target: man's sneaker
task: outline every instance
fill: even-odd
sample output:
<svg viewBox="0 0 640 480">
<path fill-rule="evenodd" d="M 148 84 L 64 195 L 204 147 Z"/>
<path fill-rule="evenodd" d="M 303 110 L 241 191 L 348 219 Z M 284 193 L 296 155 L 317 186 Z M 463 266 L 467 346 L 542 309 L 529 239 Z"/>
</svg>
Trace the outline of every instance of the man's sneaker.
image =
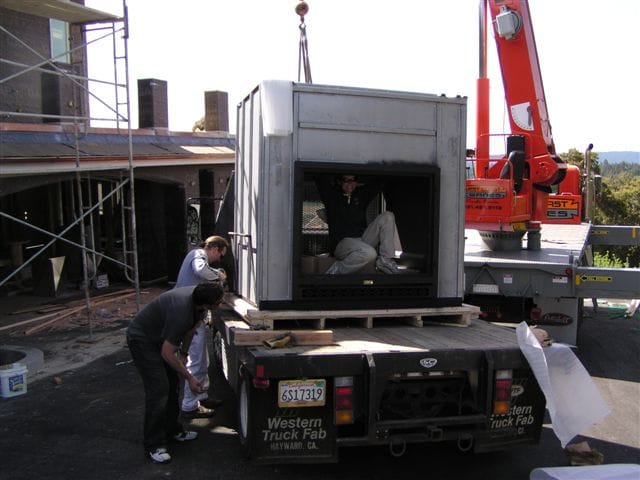
<svg viewBox="0 0 640 480">
<path fill-rule="evenodd" d="M 198 433 L 194 431 L 185 430 L 173 436 L 174 440 L 181 442 L 189 441 L 194 440 L 198 437 Z"/>
<path fill-rule="evenodd" d="M 167 463 L 171 461 L 171 457 L 166 448 L 160 447 L 155 449 L 148 452 L 149 456 L 153 462 L 162 464 Z"/>
<path fill-rule="evenodd" d="M 214 409 L 222 404 L 223 402 L 222 400 L 215 398 L 207 398 L 199 401 L 200 405 L 206 408 L 210 409 Z"/>
<path fill-rule="evenodd" d="M 396 274 L 401 273 L 396 263 L 391 259 L 386 258 L 382 257 L 378 257 L 376 260 L 376 268 L 383 273 L 388 274 Z"/>
<path fill-rule="evenodd" d="M 196 418 L 209 418 L 215 416 L 215 410 L 208 408 L 204 407 L 203 405 L 199 405 L 196 409 L 189 411 L 182 411 L 181 414 L 183 418 L 193 419 Z"/>
<path fill-rule="evenodd" d="M 323 273 L 326 274 L 333 275 L 339 273 L 339 265 L 337 261 L 336 261 Z"/>
</svg>

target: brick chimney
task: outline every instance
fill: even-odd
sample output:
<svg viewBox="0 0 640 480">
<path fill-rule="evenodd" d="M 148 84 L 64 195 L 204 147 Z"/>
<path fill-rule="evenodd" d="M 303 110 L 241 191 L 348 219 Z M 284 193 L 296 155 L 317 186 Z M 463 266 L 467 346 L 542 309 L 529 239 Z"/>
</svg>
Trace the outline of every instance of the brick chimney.
<svg viewBox="0 0 640 480">
<path fill-rule="evenodd" d="M 228 104 L 228 96 L 227 92 L 217 91 L 209 91 L 205 93 L 205 124 L 204 122 L 205 131 L 220 131 L 229 132 Z"/>
<path fill-rule="evenodd" d="M 168 105 L 167 82 L 163 80 L 153 79 L 138 79 L 138 86 L 139 118 L 139 128 L 168 128 Z"/>
</svg>

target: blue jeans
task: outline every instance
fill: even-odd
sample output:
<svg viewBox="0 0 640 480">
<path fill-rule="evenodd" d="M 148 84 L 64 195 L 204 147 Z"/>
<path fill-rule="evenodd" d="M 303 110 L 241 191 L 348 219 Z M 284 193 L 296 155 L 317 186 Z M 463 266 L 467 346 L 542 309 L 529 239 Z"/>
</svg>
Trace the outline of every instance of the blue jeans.
<svg viewBox="0 0 640 480">
<path fill-rule="evenodd" d="M 169 439 L 185 430 L 178 421 L 179 411 L 179 385 L 177 372 L 170 367 L 161 357 L 161 345 L 147 342 L 141 339 L 127 336 L 127 343 L 134 363 L 142 379 L 145 392 L 144 437 L 144 447 L 148 452 L 159 447 L 166 447 Z"/>
</svg>

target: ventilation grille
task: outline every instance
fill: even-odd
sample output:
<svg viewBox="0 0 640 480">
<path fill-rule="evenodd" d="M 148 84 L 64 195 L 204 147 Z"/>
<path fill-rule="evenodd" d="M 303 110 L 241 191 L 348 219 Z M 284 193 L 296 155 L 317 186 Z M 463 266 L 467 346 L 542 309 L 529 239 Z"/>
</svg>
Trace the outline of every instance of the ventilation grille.
<svg viewBox="0 0 640 480">
<path fill-rule="evenodd" d="M 432 296 L 432 290 L 427 286 L 395 286 L 391 285 L 379 286 L 353 286 L 338 285 L 334 286 L 300 286 L 300 298 L 305 300 L 312 299 L 348 299 L 353 300 L 374 298 L 378 300 L 405 298 L 413 298 L 428 297 Z"/>
<path fill-rule="evenodd" d="M 464 377 L 458 378 L 436 380 L 434 379 L 397 382 L 396 381 L 388 382 L 383 394 L 381 406 L 377 416 L 382 420 L 398 420 L 412 418 L 434 418 L 473 414 L 478 411 L 472 397 L 468 383 Z"/>
</svg>

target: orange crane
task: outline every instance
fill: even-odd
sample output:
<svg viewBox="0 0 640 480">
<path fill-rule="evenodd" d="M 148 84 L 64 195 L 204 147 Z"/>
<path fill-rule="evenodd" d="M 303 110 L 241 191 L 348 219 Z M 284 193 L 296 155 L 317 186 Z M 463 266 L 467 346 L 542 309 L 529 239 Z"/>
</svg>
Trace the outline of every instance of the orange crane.
<svg viewBox="0 0 640 480">
<path fill-rule="evenodd" d="M 472 159 L 473 169 L 466 181 L 466 227 L 479 230 L 486 244 L 492 249 L 501 250 L 520 249 L 523 236 L 527 233 L 527 249 L 539 249 L 541 224 L 547 220 L 548 199 L 553 186 L 559 184 L 565 177 L 568 165 L 556 155 L 546 102 L 529 8 L 527 0 L 480 0 L 480 72 L 477 84 L 478 102 L 475 158 Z M 489 80 L 487 76 L 487 20 L 490 14 L 501 69 L 511 133 L 495 135 L 489 132 Z M 495 137 L 503 140 L 504 154 L 493 158 L 489 151 Z"/>
</svg>

